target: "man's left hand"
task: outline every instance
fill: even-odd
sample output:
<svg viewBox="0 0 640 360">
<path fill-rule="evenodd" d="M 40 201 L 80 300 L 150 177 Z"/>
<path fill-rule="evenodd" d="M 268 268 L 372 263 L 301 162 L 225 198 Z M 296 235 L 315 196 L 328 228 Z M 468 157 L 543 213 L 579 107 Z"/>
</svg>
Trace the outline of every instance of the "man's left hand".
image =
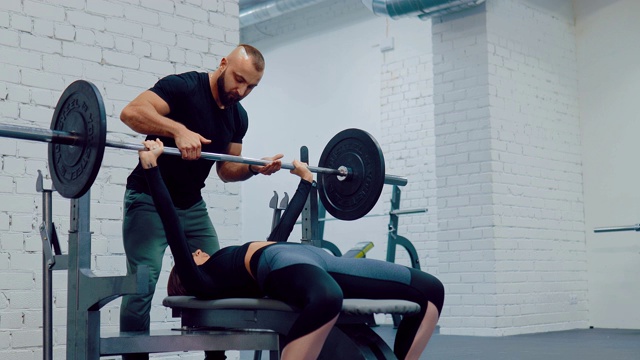
<svg viewBox="0 0 640 360">
<path fill-rule="evenodd" d="M 263 160 L 272 161 L 268 164 L 263 166 L 252 165 L 253 169 L 261 174 L 266 175 L 270 175 L 280 170 L 282 163 L 280 159 L 285 155 L 282 154 L 278 154 L 272 157 L 265 157 L 261 159 Z"/>
</svg>

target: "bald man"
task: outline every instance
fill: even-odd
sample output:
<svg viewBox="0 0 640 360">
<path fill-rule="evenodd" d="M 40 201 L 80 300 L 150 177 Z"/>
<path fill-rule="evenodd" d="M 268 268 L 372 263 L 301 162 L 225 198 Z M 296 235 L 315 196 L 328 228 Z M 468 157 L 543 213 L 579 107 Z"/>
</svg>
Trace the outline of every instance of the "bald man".
<svg viewBox="0 0 640 360">
<path fill-rule="evenodd" d="M 282 154 L 264 158 L 272 161 L 269 165 L 260 166 L 200 159 L 201 151 L 241 156 L 242 140 L 248 128 L 248 118 L 246 112 L 239 102 L 257 86 L 263 75 L 265 65 L 263 55 L 251 45 L 241 44 L 220 61 L 218 68 L 212 72 L 189 72 L 162 78 L 150 89 L 140 94 L 122 110 L 121 120 L 136 132 L 148 135 L 146 140 L 160 138 L 166 146 L 177 147 L 182 156 L 165 156 L 159 162 L 162 176 L 183 223 L 192 251 L 199 249 L 211 254 L 220 249 L 216 233 L 207 211 L 207 207 L 200 192 L 215 162 L 218 177 L 225 182 L 242 181 L 259 174 L 270 175 L 280 169 Z M 123 238 L 128 273 L 136 273 L 138 266 L 145 265 L 150 269 L 149 287 L 150 293 L 145 295 L 128 295 L 123 297 L 120 315 L 120 331 L 149 331 L 151 302 L 162 265 L 162 260 L 167 244 L 161 221 L 155 209 L 141 165 L 139 163 L 128 178 L 124 199 Z M 148 353 L 123 356 L 123 359 L 148 359 Z M 224 353 L 208 354 L 207 359 L 224 358 Z"/>
</svg>

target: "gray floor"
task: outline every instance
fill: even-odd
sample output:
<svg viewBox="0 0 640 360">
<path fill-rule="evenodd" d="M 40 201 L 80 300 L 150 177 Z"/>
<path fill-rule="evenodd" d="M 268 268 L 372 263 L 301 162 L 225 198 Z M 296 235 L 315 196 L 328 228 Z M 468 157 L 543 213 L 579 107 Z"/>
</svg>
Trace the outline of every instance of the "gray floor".
<svg viewBox="0 0 640 360">
<path fill-rule="evenodd" d="M 501 337 L 478 337 L 435 334 L 432 338 L 426 351 L 420 359 L 439 360 L 566 360 L 640 360 L 640 330 L 592 329 L 565 331 Z M 374 329 L 386 342 L 392 344 L 395 332 L 392 326 L 379 326 Z"/>
<path fill-rule="evenodd" d="M 592 329 L 565 331 L 501 337 L 458 336 L 437 334 L 433 336 L 425 353 L 421 356 L 420 360 L 574 360 L 640 360 L 640 330 Z M 373 328 L 392 348 L 395 331 L 391 325 L 384 325 Z M 242 352 L 241 359 L 253 359 L 253 353 L 247 352 Z M 266 353 L 262 359 L 267 358 Z"/>
</svg>

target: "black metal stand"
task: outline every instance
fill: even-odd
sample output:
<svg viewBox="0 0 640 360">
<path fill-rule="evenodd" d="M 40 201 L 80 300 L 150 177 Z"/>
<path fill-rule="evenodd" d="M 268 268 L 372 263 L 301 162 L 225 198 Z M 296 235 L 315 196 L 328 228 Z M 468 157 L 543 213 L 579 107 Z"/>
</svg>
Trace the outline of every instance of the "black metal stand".
<svg viewBox="0 0 640 360">
<path fill-rule="evenodd" d="M 148 267 L 138 268 L 138 273 L 134 275 L 106 277 L 96 277 L 90 269 L 91 261 L 90 201 L 90 190 L 79 199 L 70 200 L 71 204 L 69 242 L 69 249 L 67 319 L 67 360 L 96 359 L 100 358 L 100 309 L 109 302 L 124 294 L 143 294 L 148 291 Z M 126 339 L 122 337 L 123 345 Z"/>
<path fill-rule="evenodd" d="M 36 182 L 36 190 L 42 193 L 42 203 L 43 221 L 40 228 L 43 250 L 43 360 L 53 360 L 53 316 L 52 271 L 57 270 L 66 270 L 68 259 L 66 255 L 62 256 L 55 227 L 52 220 L 52 193 L 56 190 L 52 188 L 45 188 L 42 174 L 38 169 L 38 176 Z"/>
<path fill-rule="evenodd" d="M 399 217 L 397 211 L 400 207 L 401 190 L 396 184 L 393 187 L 391 202 L 391 210 L 389 214 L 389 222 L 388 229 L 389 229 L 387 245 L 387 253 L 386 260 L 389 262 L 395 262 L 396 250 L 397 246 L 401 246 L 408 252 L 412 267 L 419 270 L 420 268 L 419 258 L 416 250 L 413 244 L 405 237 L 398 235 L 397 231 L 398 229 Z"/>
</svg>

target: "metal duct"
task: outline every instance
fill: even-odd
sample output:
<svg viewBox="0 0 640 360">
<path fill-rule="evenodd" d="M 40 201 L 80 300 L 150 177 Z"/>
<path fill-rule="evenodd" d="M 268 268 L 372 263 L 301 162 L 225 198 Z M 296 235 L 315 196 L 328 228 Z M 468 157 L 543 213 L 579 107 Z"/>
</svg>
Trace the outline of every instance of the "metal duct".
<svg viewBox="0 0 640 360">
<path fill-rule="evenodd" d="M 396 18 L 408 16 L 416 16 L 422 19 L 429 17 L 443 15 L 479 5 L 486 0 L 362 0 L 363 4 L 372 11 L 375 15 L 385 15 L 395 19 Z"/>
<path fill-rule="evenodd" d="M 420 18 L 425 18 L 458 11 L 481 4 L 486 0 L 362 0 L 363 4 L 376 15 L 385 15 L 395 19 L 401 17 L 416 16 Z M 308 6 L 317 4 L 326 0 L 269 0 L 240 11 L 239 18 L 241 28 L 272 19 L 290 12 L 304 8 Z"/>
<path fill-rule="evenodd" d="M 239 13 L 240 26 L 241 28 L 272 19 L 289 12 L 322 2 L 323 0 L 270 0 L 243 10 Z"/>
</svg>

